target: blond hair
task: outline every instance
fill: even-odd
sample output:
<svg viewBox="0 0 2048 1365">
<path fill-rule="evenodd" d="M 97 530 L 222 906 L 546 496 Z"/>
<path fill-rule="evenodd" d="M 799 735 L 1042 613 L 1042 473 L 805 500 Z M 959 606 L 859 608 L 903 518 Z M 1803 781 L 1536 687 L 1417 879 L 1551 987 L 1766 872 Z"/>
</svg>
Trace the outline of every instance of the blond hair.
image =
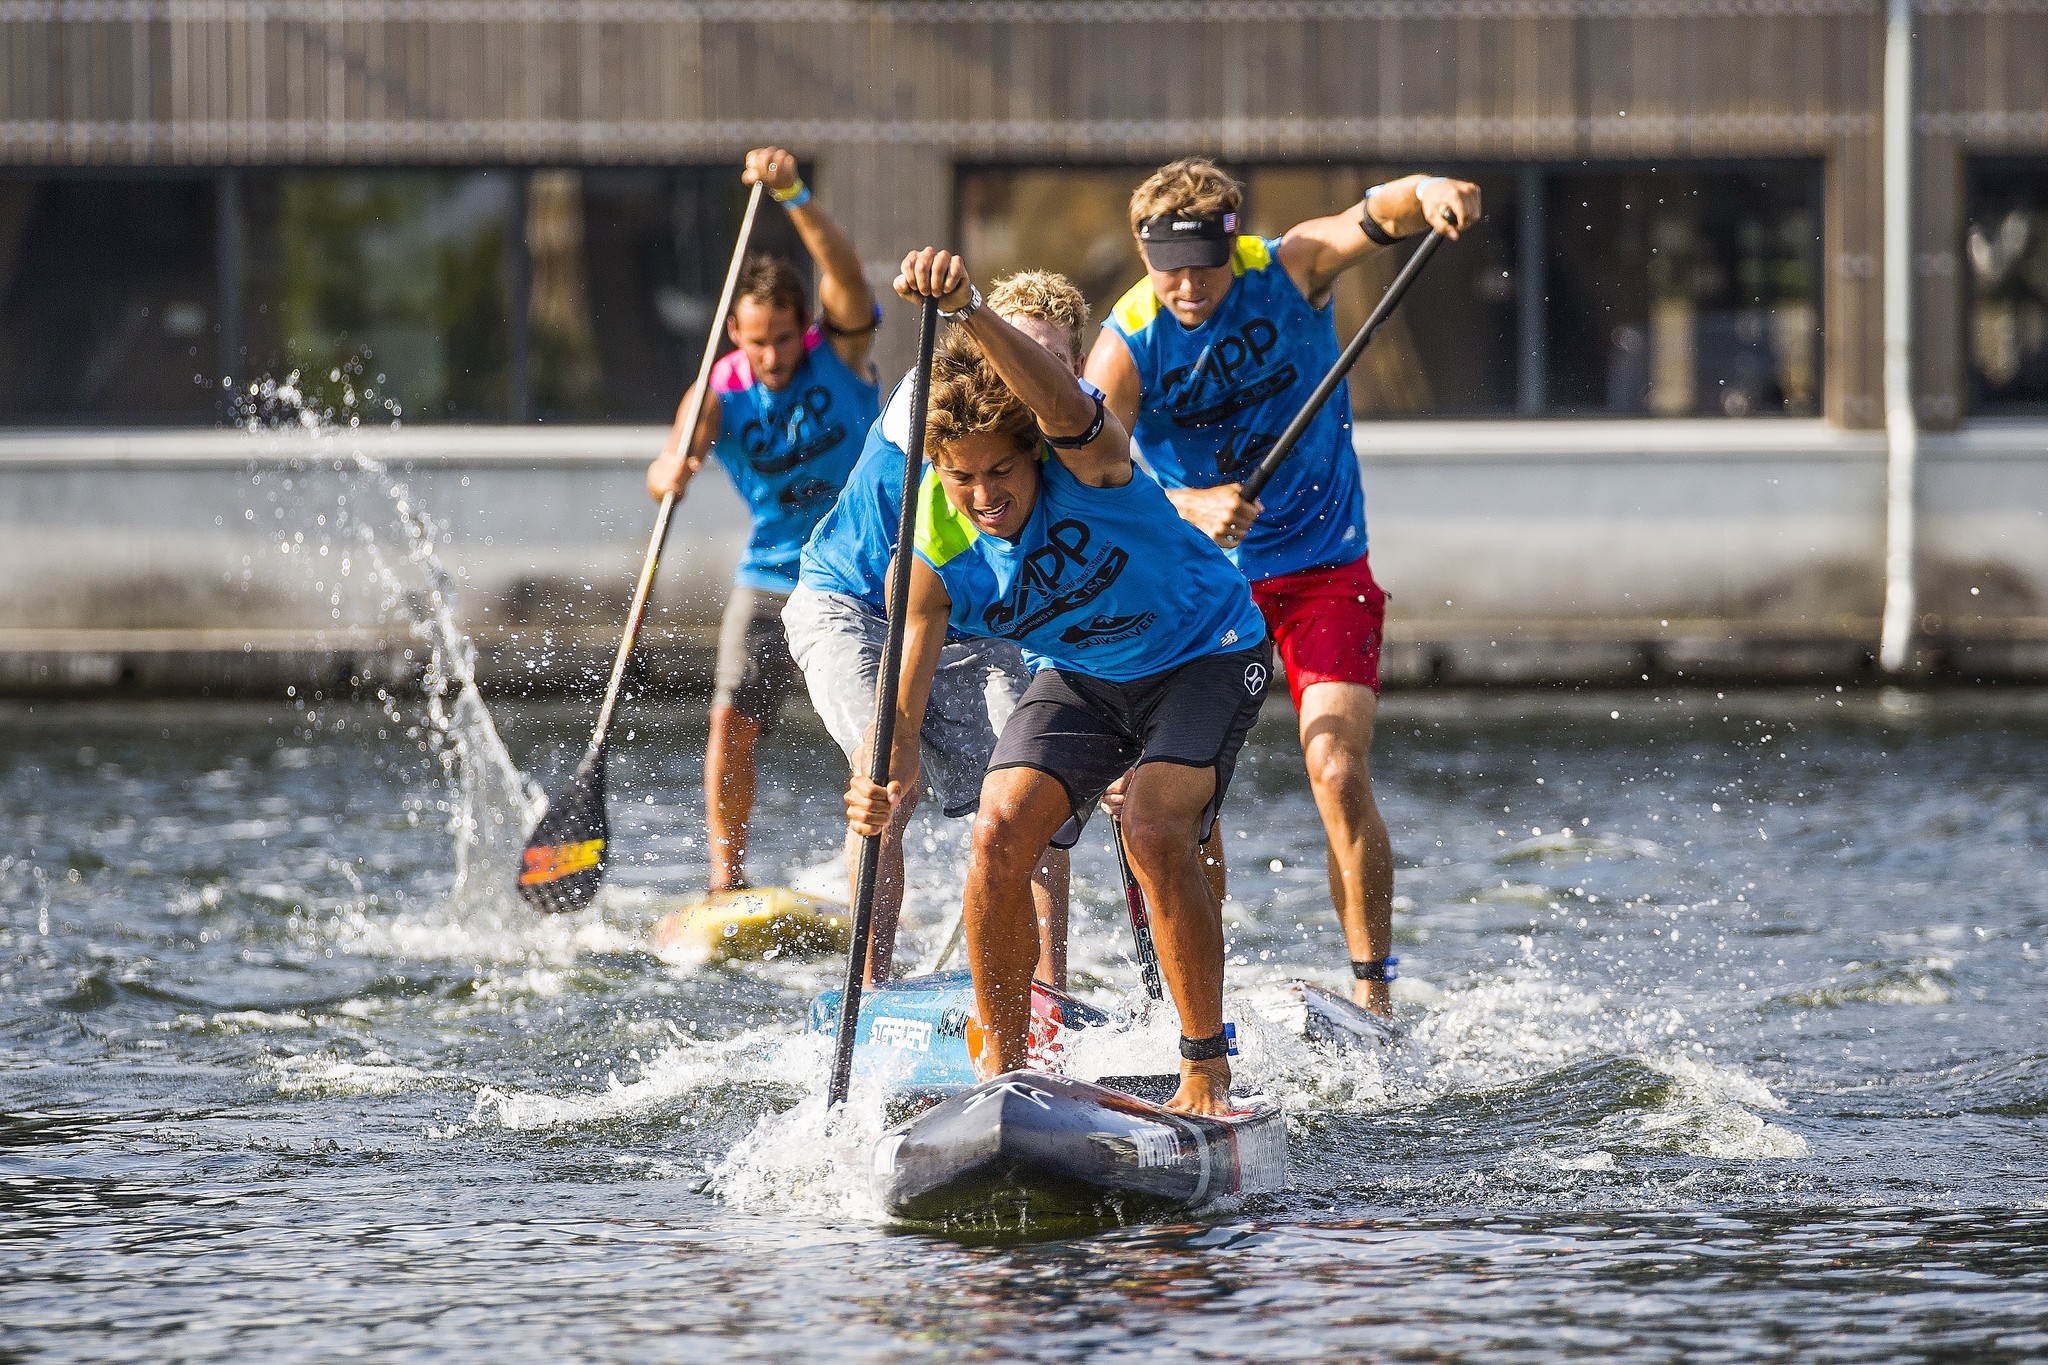
<svg viewBox="0 0 2048 1365">
<path fill-rule="evenodd" d="M 1238 182 L 1209 158 L 1191 156 L 1166 164 L 1151 174 L 1133 192 L 1129 206 L 1130 223 L 1134 236 L 1144 220 L 1169 214 L 1208 217 L 1241 210 L 1244 190 Z"/>
<path fill-rule="evenodd" d="M 1034 451 L 1041 437 L 1034 415 L 1001 379 L 983 352 L 964 332 L 955 330 L 937 347 L 931 374 L 926 426 L 927 449 L 937 453 L 970 436 L 990 436 L 1005 440 L 1020 452 Z"/>
<path fill-rule="evenodd" d="M 997 282 L 987 296 L 986 303 L 997 313 L 1005 317 L 1023 316 L 1045 322 L 1063 331 L 1069 339 L 1072 356 L 1077 358 L 1086 353 L 1089 310 L 1085 297 L 1065 276 L 1054 272 L 1033 270 L 1014 273 Z"/>
</svg>

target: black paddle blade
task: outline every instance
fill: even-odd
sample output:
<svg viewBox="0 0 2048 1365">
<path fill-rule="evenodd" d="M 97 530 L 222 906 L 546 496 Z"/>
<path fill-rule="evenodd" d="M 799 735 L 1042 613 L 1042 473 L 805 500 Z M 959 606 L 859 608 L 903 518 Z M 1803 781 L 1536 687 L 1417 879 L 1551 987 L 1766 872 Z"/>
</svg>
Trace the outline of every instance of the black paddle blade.
<svg viewBox="0 0 2048 1365">
<path fill-rule="evenodd" d="M 607 861 L 609 832 L 605 804 L 605 769 L 602 749 L 593 749 L 586 755 L 568 784 L 549 804 L 524 849 L 517 886 L 523 898 L 540 911 L 557 914 L 579 912 L 591 902 L 602 883 Z"/>
</svg>

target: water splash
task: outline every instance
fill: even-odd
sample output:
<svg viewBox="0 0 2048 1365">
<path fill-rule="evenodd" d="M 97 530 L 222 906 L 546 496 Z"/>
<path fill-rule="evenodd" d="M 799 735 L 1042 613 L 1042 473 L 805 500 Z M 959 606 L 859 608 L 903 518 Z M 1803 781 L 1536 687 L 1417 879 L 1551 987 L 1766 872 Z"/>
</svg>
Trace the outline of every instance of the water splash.
<svg viewBox="0 0 2048 1365">
<path fill-rule="evenodd" d="M 419 719 L 409 718 L 394 692 L 379 686 L 374 694 L 389 724 L 436 756 L 448 795 L 432 804 L 446 815 L 454 857 L 454 877 L 440 922 L 426 928 L 445 928 L 449 918 L 481 933 L 525 935 L 534 922 L 517 899 L 513 875 L 521 845 L 546 801 L 542 792 L 512 761 L 476 683 L 476 647 L 458 621 L 459 584 L 435 547 L 446 530 L 416 500 L 407 482 L 349 438 L 381 404 L 373 387 L 356 388 L 360 368 L 329 375 L 341 392 L 338 405 L 324 407 L 301 390 L 299 372 L 252 382 L 239 398 L 238 424 L 256 435 L 311 434 L 319 444 L 310 460 L 296 444 L 285 455 L 284 491 L 297 494 L 299 516 L 280 520 L 276 543 L 282 555 L 300 554 L 338 624 L 360 615 L 367 587 L 372 622 L 382 629 L 400 623 L 423 648 L 416 664 L 422 695 Z M 341 488 L 330 505 L 313 493 L 322 476 L 339 477 Z M 401 952 L 416 953 L 422 945 L 418 933 L 402 935 Z M 383 400 L 381 406 L 397 425 L 395 407 Z M 308 726 L 317 725 L 317 713 L 307 709 Z M 368 574 L 355 575 L 358 557 Z"/>
</svg>

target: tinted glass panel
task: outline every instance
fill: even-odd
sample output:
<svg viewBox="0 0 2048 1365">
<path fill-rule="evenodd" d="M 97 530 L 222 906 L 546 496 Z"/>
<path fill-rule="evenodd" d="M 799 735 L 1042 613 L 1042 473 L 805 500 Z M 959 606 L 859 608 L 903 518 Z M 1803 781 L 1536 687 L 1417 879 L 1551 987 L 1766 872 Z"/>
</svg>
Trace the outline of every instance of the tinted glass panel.
<svg viewBox="0 0 2048 1365">
<path fill-rule="evenodd" d="M 1820 188 L 1818 170 L 1805 162 L 1738 169 L 1552 172 L 1545 182 L 1548 408 L 1552 412 L 1671 416 L 1811 415 L 1819 411 L 1819 308 Z"/>
<path fill-rule="evenodd" d="M 505 420 L 511 413 L 510 257 L 517 177 L 503 171 L 321 172 L 251 174 L 243 177 L 245 374 L 300 372 L 302 389 L 325 403 L 337 404 L 343 382 L 376 389 L 375 415 L 389 421 L 388 400 L 404 422 Z"/>
<path fill-rule="evenodd" d="M 668 421 L 696 372 L 747 196 L 731 166 L 682 170 L 546 170 L 533 173 L 527 187 L 525 236 L 531 273 L 527 315 L 530 326 L 533 411 L 544 418 L 585 421 Z M 786 212 L 765 201 L 754 226 L 749 252 L 784 256 L 810 266 Z"/>
<path fill-rule="evenodd" d="M 2048 160 L 1983 162 L 1972 167 L 1966 247 L 1970 277 L 1970 376 L 1973 410 L 1988 412 L 2048 412 Z"/>
<path fill-rule="evenodd" d="M 15 423 L 201 423 L 213 420 L 218 396 L 216 193 L 212 178 L 0 176 L 0 420 Z"/>
</svg>

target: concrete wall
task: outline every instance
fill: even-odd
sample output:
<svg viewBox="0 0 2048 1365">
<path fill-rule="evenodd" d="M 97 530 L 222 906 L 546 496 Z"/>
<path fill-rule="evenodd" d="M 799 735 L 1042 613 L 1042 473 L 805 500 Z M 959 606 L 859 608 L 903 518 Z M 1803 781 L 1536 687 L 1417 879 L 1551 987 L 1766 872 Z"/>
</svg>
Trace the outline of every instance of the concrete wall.
<svg viewBox="0 0 2048 1365">
<path fill-rule="evenodd" d="M 335 433 L 0 433 L 0 686 L 13 690 L 275 688 L 294 682 L 409 677 L 428 655 L 414 626 L 435 616 L 437 585 L 479 647 L 482 676 L 500 689 L 586 687 L 608 662 L 652 519 L 640 472 L 660 429 L 531 427 Z M 1866 672 L 1881 603 L 1883 442 L 1818 422 L 1378 423 L 1359 428 L 1376 571 L 1391 591 L 1389 682 L 1605 682 L 1669 678 L 1843 678 Z M 2048 677 L 2048 423 L 1982 423 L 1924 443 L 1921 670 L 1970 676 Z M 668 543 L 642 661 L 653 679 L 698 684 L 747 517 L 722 475 L 711 472 L 684 503 Z"/>
</svg>

